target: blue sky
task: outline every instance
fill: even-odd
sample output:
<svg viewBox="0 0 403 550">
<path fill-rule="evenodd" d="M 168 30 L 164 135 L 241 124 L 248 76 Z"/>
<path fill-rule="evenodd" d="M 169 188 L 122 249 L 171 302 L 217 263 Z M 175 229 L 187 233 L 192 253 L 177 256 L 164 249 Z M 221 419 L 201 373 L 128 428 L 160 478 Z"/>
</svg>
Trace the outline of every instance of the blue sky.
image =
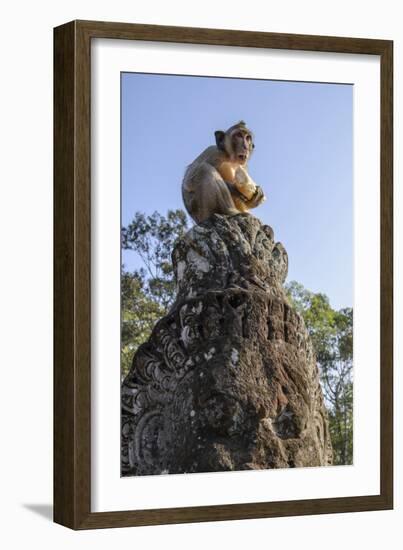
<svg viewBox="0 0 403 550">
<path fill-rule="evenodd" d="M 353 182 L 352 109 L 353 89 L 352 85 L 239 79 L 122 73 L 122 225 L 128 224 L 137 210 L 150 214 L 156 210 L 164 214 L 170 209 L 182 208 L 181 183 L 186 166 L 205 148 L 214 143 L 214 130 L 227 128 L 243 118 L 254 133 L 256 149 L 249 163 L 250 176 L 266 190 L 267 202 L 251 212 L 274 229 L 275 239 L 285 244 L 289 257 L 289 280 L 296 280 L 312 291 L 327 294 L 333 307 L 339 308 L 353 305 Z M 133 252 L 124 252 L 123 261 L 128 269 L 140 266 L 140 261 Z"/>
</svg>

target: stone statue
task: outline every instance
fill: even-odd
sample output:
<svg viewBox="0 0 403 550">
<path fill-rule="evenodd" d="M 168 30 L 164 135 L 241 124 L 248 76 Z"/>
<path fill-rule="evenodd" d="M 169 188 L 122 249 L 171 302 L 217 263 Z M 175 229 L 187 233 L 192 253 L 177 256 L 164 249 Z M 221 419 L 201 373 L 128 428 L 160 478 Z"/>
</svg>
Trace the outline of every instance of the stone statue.
<svg viewBox="0 0 403 550">
<path fill-rule="evenodd" d="M 249 214 L 215 215 L 193 228 L 177 244 L 173 252 L 173 262 L 177 285 L 177 297 L 169 313 L 157 323 L 149 340 L 140 347 L 134 357 L 132 367 L 122 386 L 122 475 L 140 475 L 319 466 L 332 465 L 332 453 L 327 416 L 311 341 L 302 318 L 289 303 L 283 288 L 288 266 L 287 253 L 281 244 L 274 241 L 272 229 Z"/>
</svg>

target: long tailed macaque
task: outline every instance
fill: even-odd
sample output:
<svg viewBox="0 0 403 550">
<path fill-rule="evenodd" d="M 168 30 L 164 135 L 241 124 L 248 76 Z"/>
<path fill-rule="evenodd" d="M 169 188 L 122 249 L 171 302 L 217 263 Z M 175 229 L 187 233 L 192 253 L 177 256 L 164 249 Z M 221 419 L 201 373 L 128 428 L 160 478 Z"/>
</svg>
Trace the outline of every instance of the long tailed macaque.
<svg viewBox="0 0 403 550">
<path fill-rule="evenodd" d="M 187 168 L 183 179 L 182 190 L 183 198 L 186 209 L 196 223 L 201 223 L 214 213 L 232 215 L 247 211 L 260 205 L 265 199 L 263 191 L 249 176 L 247 170 L 247 162 L 254 148 L 253 135 L 242 120 L 225 131 L 215 131 L 216 146 L 210 146 L 197 157 Z"/>
</svg>

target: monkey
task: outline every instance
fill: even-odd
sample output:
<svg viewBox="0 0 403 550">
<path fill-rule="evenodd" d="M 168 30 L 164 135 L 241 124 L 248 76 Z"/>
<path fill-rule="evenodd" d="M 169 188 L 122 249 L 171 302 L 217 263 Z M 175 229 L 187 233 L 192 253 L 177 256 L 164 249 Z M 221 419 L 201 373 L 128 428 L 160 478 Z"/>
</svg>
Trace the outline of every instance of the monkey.
<svg viewBox="0 0 403 550">
<path fill-rule="evenodd" d="M 227 215 L 234 215 L 259 206 L 266 198 L 262 189 L 252 180 L 247 171 L 247 163 L 255 146 L 252 133 L 247 127 L 244 121 L 240 121 L 226 131 L 216 130 L 215 135 L 216 145 L 206 148 L 186 169 L 182 185 L 182 196 L 187 211 L 196 223 L 201 223 L 215 213 Z"/>
</svg>

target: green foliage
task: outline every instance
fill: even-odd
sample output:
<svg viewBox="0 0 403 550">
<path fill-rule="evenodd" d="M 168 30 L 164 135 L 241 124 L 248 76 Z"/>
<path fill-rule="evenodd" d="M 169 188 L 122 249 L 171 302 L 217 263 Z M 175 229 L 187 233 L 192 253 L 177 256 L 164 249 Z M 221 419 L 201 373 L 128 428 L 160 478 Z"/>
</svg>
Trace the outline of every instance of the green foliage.
<svg viewBox="0 0 403 550">
<path fill-rule="evenodd" d="M 132 221 L 127 227 L 122 228 L 122 249 L 135 251 L 141 259 L 144 267 L 130 273 L 122 269 L 121 282 L 121 305 L 122 315 L 121 338 L 121 369 L 123 377 L 128 373 L 134 353 L 141 344 L 148 339 L 157 320 L 166 314 L 174 299 L 175 286 L 171 256 L 175 241 L 187 231 L 187 219 L 186 214 L 183 210 L 168 211 L 166 218 L 157 212 L 149 216 L 137 212 Z"/>
<path fill-rule="evenodd" d="M 130 368 L 133 356 L 138 347 L 148 338 L 156 321 L 164 314 L 164 308 L 155 300 L 147 294 L 143 277 L 138 272 L 130 273 L 123 271 L 121 277 L 121 309 L 122 313 L 121 326 L 121 366 L 122 374 L 126 375 Z"/>
<path fill-rule="evenodd" d="M 180 209 L 173 211 L 169 210 L 166 217 L 156 212 L 147 217 L 143 213 L 137 212 L 132 221 L 127 227 L 122 228 L 122 249 L 127 250 L 134 250 L 142 260 L 144 267 L 135 273 L 141 279 L 146 294 L 165 309 L 172 303 L 175 289 L 171 259 L 171 255 L 176 239 L 183 235 L 187 229 L 187 220 L 186 213 Z"/>
<path fill-rule="evenodd" d="M 329 414 L 330 430 L 334 453 L 334 464 L 352 464 L 353 456 L 353 312 L 351 308 L 347 308 L 337 311 L 331 308 L 328 298 L 324 294 L 311 292 L 294 281 L 287 285 L 287 292 L 290 299 L 303 317 L 312 340 L 319 368 L 324 395 Z"/>
</svg>

